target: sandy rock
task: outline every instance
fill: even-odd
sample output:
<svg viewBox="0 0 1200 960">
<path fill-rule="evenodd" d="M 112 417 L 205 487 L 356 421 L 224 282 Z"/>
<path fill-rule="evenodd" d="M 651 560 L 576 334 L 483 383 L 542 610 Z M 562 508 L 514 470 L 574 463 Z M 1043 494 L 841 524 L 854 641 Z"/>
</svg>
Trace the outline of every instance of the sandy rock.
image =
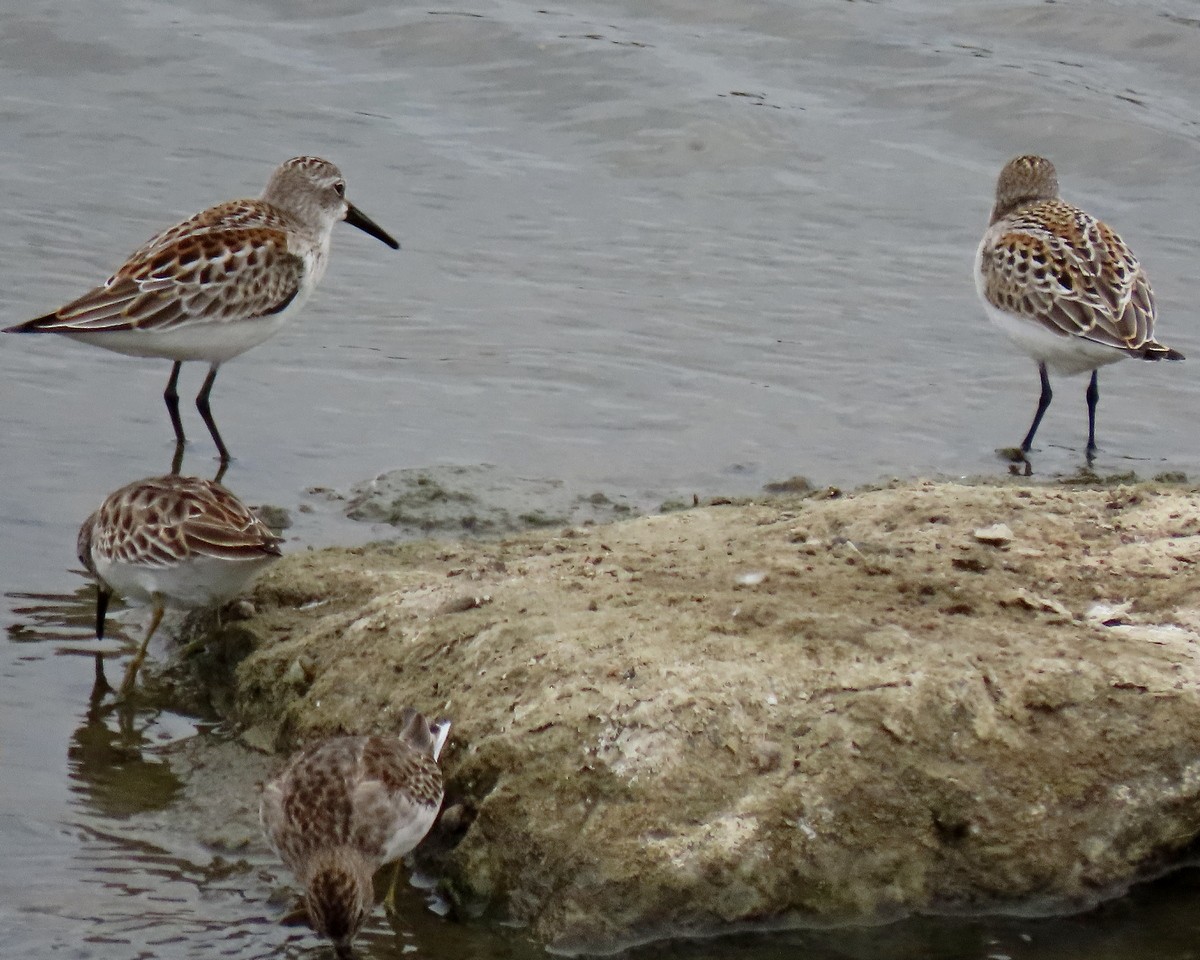
<svg viewBox="0 0 1200 960">
<path fill-rule="evenodd" d="M 917 910 L 1069 910 L 1115 894 L 1190 846 L 1200 825 L 1200 607 L 1195 562 L 1200 553 L 1200 496 L 1150 485 L 1100 489 L 914 483 L 834 498 L 788 496 L 494 542 L 428 543 L 314 552 L 288 557 L 265 575 L 255 591 L 254 651 L 237 669 L 234 718 L 281 749 L 332 731 L 389 731 L 405 705 L 452 717 L 456 726 L 443 758 L 453 819 L 424 846 L 425 865 L 462 910 L 524 923 L 536 939 L 559 951 L 602 951 L 669 934 L 710 932 L 745 923 L 812 925 L 888 919 Z M 973 521 L 982 516 L 1020 532 L 1021 551 L 980 543 Z"/>
</svg>

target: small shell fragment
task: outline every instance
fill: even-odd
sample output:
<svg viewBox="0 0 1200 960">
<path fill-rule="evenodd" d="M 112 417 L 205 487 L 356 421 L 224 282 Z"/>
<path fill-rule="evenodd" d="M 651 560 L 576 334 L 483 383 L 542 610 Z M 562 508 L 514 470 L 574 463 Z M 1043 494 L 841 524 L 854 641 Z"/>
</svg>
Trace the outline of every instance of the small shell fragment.
<svg viewBox="0 0 1200 960">
<path fill-rule="evenodd" d="M 991 525 L 974 530 L 973 535 L 977 541 L 996 546 L 1005 546 L 1012 542 L 1014 536 L 1010 528 L 1004 522 Z"/>
</svg>

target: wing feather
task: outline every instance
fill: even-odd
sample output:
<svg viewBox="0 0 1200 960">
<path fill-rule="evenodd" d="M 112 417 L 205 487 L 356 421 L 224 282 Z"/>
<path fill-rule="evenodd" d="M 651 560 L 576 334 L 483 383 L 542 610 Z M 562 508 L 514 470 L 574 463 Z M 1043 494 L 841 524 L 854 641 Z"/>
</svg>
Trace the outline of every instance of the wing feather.
<svg viewBox="0 0 1200 960">
<path fill-rule="evenodd" d="M 985 294 L 993 306 L 1039 321 L 1052 330 L 1132 352 L 1158 346 L 1153 337 L 1155 310 L 1153 294 L 1141 265 L 1119 236 L 1102 222 L 1058 199 L 1023 208 L 995 225 L 993 240 L 984 250 Z"/>
<path fill-rule="evenodd" d="M 138 481 L 110 494 L 97 512 L 92 527 L 92 547 L 99 555 L 130 564 L 163 567 L 175 565 L 199 556 L 236 561 L 260 560 L 281 555 L 280 541 L 248 508 L 222 486 L 200 478 L 171 475 Z"/>
<path fill-rule="evenodd" d="M 15 332 L 92 332 L 130 330 L 158 331 L 176 329 L 195 323 L 226 323 L 268 315 L 283 310 L 299 292 L 304 273 L 304 259 L 289 251 L 286 230 L 281 226 L 207 226 L 202 230 L 184 231 L 185 221 L 144 246 L 105 283 L 53 312 L 12 328 Z"/>
</svg>

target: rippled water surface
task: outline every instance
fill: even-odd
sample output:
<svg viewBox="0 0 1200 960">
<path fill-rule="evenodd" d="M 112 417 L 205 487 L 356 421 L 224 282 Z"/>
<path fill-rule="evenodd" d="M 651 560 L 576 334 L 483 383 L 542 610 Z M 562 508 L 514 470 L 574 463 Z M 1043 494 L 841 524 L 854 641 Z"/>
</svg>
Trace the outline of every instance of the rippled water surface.
<svg viewBox="0 0 1200 960">
<path fill-rule="evenodd" d="M 236 460 L 225 480 L 244 498 L 293 510 L 290 548 L 367 536 L 309 488 L 337 489 L 391 468 L 483 463 L 653 502 L 683 493 L 746 493 L 791 474 L 845 486 L 893 475 L 1002 473 L 993 451 L 1022 437 L 1037 398 L 1036 370 L 983 321 L 970 273 L 998 168 L 1014 152 L 1041 151 L 1055 159 L 1066 195 L 1115 224 L 1146 264 L 1159 298 L 1161 339 L 1198 360 L 1174 365 L 1119 364 L 1101 374 L 1100 471 L 1200 471 L 1196 231 L 1200 174 L 1200 9 L 1193 0 L 1052 3 L 729 0 L 407 3 L 357 0 L 35 3 L 0 8 L 0 146 L 6 214 L 0 221 L 0 316 L 6 325 L 46 312 L 100 280 L 153 231 L 214 201 L 259 192 L 272 166 L 294 153 L 317 152 L 342 165 L 353 201 L 403 242 L 400 253 L 339 226 L 328 276 L 296 324 L 222 370 L 212 404 Z M 171 434 L 160 397 L 169 365 L 119 356 L 55 338 L 0 337 L 0 574 L 8 639 L 0 648 L 0 955 L 93 957 L 312 956 L 315 941 L 273 925 L 282 875 L 256 838 L 192 828 L 197 804 L 221 791 L 217 767 L 200 786 L 182 776 L 180 758 L 200 743 L 222 743 L 212 718 L 147 711 L 123 718 L 91 710 L 90 594 L 74 568 L 74 530 L 106 492 L 168 466 Z M 846 936 L 801 934 L 672 947 L 670 957 L 831 957 L 1195 957 L 1196 886 L 1187 873 L 1081 918 L 1055 921 L 919 922 Z M 415 892 L 400 934 L 378 917 L 363 955 L 531 956 L 519 933 L 453 924 L 427 913 Z M 1072 472 L 1083 462 L 1085 380 L 1062 381 L 1039 437 L 1038 473 Z M 210 472 L 212 448 L 188 402 L 189 472 Z M 137 613 L 118 616 L 116 637 L 137 635 Z M 187 368 L 181 393 L 194 395 L 204 371 Z"/>
</svg>

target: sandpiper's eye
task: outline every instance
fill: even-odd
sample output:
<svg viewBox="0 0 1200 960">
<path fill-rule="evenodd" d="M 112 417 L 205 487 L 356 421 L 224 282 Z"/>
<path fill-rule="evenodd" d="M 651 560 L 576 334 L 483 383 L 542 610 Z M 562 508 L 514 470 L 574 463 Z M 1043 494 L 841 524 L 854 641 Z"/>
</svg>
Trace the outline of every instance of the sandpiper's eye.
<svg viewBox="0 0 1200 960">
<path fill-rule="evenodd" d="M 334 189 L 339 197 L 344 197 L 345 193 L 345 182 L 339 181 L 334 184 Z"/>
</svg>

